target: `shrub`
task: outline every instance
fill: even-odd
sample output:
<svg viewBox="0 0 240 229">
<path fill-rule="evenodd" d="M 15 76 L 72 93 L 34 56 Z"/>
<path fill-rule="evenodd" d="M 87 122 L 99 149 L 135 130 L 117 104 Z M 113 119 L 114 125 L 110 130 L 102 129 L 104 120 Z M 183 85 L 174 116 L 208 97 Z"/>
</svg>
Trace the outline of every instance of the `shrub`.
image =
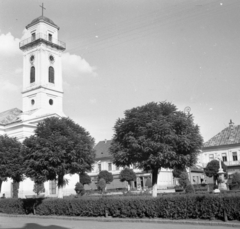
<svg viewBox="0 0 240 229">
<path fill-rule="evenodd" d="M 185 189 L 185 192 L 190 194 L 191 193 L 195 193 L 195 190 L 193 186 L 194 185 L 188 184 Z"/>
<path fill-rule="evenodd" d="M 148 177 L 145 184 L 146 187 L 151 188 L 152 186 L 152 182 L 150 177 Z"/>
<path fill-rule="evenodd" d="M 27 214 L 33 212 L 39 215 L 54 215 L 77 216 L 85 216 L 92 217 L 105 216 L 105 212 L 108 212 L 108 215 L 112 217 L 131 218 L 141 218 L 145 217 L 154 218 L 179 219 L 209 219 L 214 218 L 224 220 L 224 210 L 229 220 L 240 220 L 240 194 L 226 194 L 215 195 L 211 194 L 199 195 L 190 194 L 172 195 L 162 195 L 161 197 L 153 198 L 148 196 L 104 197 L 89 197 L 70 199 L 56 199 L 52 198 L 44 199 L 8 199 L 0 200 L 0 213 L 19 214 Z"/>
<path fill-rule="evenodd" d="M 180 174 L 179 182 L 180 186 L 182 186 L 184 190 L 187 186 L 187 185 L 191 184 L 190 183 L 187 172 L 183 172 Z"/>
<path fill-rule="evenodd" d="M 130 190 L 130 183 L 131 181 L 135 181 L 136 179 L 136 175 L 134 171 L 132 169 L 128 168 L 124 168 L 120 173 L 119 178 L 121 182 L 127 181 L 128 183 L 128 190 Z"/>
<path fill-rule="evenodd" d="M 215 160 L 210 161 L 204 169 L 205 174 L 209 177 L 213 177 L 214 181 L 215 184 L 218 177 L 219 165 L 219 161 L 214 159 Z M 221 161 L 221 165 L 224 172 L 226 172 L 225 175 L 226 177 L 227 175 L 227 166 L 223 163 L 225 162 Z"/>
<path fill-rule="evenodd" d="M 105 170 L 103 170 L 99 173 L 98 177 L 98 181 L 103 178 L 107 184 L 111 183 L 113 181 L 113 177 L 112 173 L 109 172 Z"/>
<path fill-rule="evenodd" d="M 84 195 L 85 194 L 84 185 L 82 183 L 78 182 L 77 182 L 75 186 L 75 190 L 78 195 Z"/>
<path fill-rule="evenodd" d="M 230 190 L 239 190 L 240 188 L 240 173 L 237 172 L 233 174 L 232 180 L 230 185 L 229 186 Z"/>
<path fill-rule="evenodd" d="M 232 181 L 233 184 L 237 184 L 240 185 L 240 173 L 237 172 L 233 174 Z"/>
<path fill-rule="evenodd" d="M 173 177 L 176 178 L 180 178 L 180 176 L 182 172 L 186 172 L 186 168 L 183 166 L 175 166 L 173 170 L 172 171 Z"/>
<path fill-rule="evenodd" d="M 103 194 L 103 190 L 104 191 L 106 187 L 106 183 L 105 179 L 101 178 L 98 183 L 97 186 L 98 184 L 98 188 Z"/>
<path fill-rule="evenodd" d="M 33 192 L 34 192 L 38 195 L 41 193 L 45 192 L 44 184 L 43 183 L 39 184 L 35 183 L 34 184 Z"/>
<path fill-rule="evenodd" d="M 20 199 L 16 199 L 9 198 L 5 199 L 0 199 L 0 213 L 13 214 L 26 214 L 26 212 L 23 205 L 23 201 Z"/>
<path fill-rule="evenodd" d="M 177 186 L 179 185 L 175 186 L 175 192 L 183 192 L 184 190 L 182 186 Z"/>
<path fill-rule="evenodd" d="M 91 182 L 91 178 L 88 174 L 84 173 L 82 173 L 78 176 L 80 176 L 80 180 L 81 184 L 85 185 L 86 184 L 90 184 Z"/>
</svg>

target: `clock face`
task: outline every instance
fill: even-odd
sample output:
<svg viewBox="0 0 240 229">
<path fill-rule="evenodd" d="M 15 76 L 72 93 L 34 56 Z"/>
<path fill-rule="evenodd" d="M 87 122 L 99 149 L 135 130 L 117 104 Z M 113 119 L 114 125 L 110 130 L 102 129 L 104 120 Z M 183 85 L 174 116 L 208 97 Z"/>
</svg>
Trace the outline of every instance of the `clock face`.
<svg viewBox="0 0 240 229">
<path fill-rule="evenodd" d="M 33 62 L 34 61 L 34 57 L 33 54 L 30 58 L 30 61 Z"/>
<path fill-rule="evenodd" d="M 49 59 L 52 63 L 54 61 L 54 57 L 51 55 L 50 54 Z"/>
</svg>

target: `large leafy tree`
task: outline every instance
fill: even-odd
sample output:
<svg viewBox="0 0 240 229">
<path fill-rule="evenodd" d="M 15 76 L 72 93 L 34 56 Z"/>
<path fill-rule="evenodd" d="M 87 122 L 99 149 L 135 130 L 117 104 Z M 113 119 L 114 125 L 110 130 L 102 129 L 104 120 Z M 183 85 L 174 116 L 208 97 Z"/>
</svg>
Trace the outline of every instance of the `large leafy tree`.
<svg viewBox="0 0 240 229">
<path fill-rule="evenodd" d="M 218 177 L 219 165 L 219 160 L 213 160 L 209 162 L 204 170 L 205 174 L 209 177 L 213 177 L 214 183 L 215 185 L 216 183 L 216 181 Z M 223 163 L 225 162 L 221 161 L 221 166 L 224 172 L 227 173 L 227 166 Z"/>
<path fill-rule="evenodd" d="M 128 192 L 130 189 L 130 185 L 131 181 L 135 181 L 136 179 L 136 175 L 134 171 L 132 169 L 128 168 L 124 168 L 120 173 L 119 178 L 121 182 L 127 181 L 128 185 Z"/>
<path fill-rule="evenodd" d="M 13 180 L 14 186 L 20 187 L 19 186 L 19 182 L 23 181 L 24 177 L 24 173 L 23 160 L 24 160 L 22 150 L 22 144 L 15 138 L 10 137 L 6 135 L 0 135 L 0 183 L 2 183 L 2 181 L 6 181 L 6 178 L 10 178 Z M 17 194 L 13 196 L 17 198 Z M 18 193 L 18 191 L 15 192 Z"/>
<path fill-rule="evenodd" d="M 62 199 L 62 188 L 65 184 L 64 175 L 69 174 L 82 173 L 86 171 L 90 171 L 94 162 L 95 154 L 93 148 L 94 144 L 94 140 L 85 129 L 68 118 L 62 118 L 52 117 L 46 119 L 38 124 L 34 135 L 25 139 L 23 143 L 25 146 L 25 161 L 26 175 L 34 180 L 35 182 L 40 184 L 47 180 L 52 180 L 56 179 L 59 188 L 58 197 Z"/>
<path fill-rule="evenodd" d="M 114 127 L 115 133 L 110 149 L 110 151 L 114 159 L 113 163 L 114 163 L 118 166 L 128 166 L 131 164 L 138 164 L 139 167 L 147 171 L 150 170 L 152 173 L 153 196 L 157 196 L 157 184 L 158 174 L 161 168 L 173 168 L 176 166 L 182 165 L 189 167 L 196 163 L 198 154 L 199 154 L 203 141 L 199 131 L 199 127 L 194 124 L 193 116 L 177 110 L 176 106 L 168 102 L 162 102 L 158 103 L 152 102 L 142 106 L 125 111 L 125 117 L 121 119 L 118 119 Z"/>
</svg>

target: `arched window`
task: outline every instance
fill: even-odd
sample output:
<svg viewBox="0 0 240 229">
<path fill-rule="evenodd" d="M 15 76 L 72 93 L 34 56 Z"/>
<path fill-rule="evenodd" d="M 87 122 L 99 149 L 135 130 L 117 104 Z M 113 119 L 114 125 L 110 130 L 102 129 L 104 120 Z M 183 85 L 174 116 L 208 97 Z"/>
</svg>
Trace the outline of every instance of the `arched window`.
<svg viewBox="0 0 240 229">
<path fill-rule="evenodd" d="M 36 67 L 32 66 L 30 72 L 30 83 L 36 82 L 35 81 L 35 68 Z"/>
<path fill-rule="evenodd" d="M 54 69 L 51 65 L 49 68 L 49 81 L 50 83 L 54 83 Z"/>
</svg>

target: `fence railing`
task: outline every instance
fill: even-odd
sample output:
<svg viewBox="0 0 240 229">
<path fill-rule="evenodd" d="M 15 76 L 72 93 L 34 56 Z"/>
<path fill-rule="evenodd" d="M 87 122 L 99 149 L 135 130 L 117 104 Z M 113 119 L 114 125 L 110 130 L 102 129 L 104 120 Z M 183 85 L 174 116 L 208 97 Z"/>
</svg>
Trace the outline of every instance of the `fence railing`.
<svg viewBox="0 0 240 229">
<path fill-rule="evenodd" d="M 21 41 L 19 44 L 20 49 L 21 48 L 24 47 L 24 46 L 37 41 L 38 40 L 43 40 L 51 44 L 56 44 L 54 45 L 60 46 L 60 47 L 65 49 L 66 47 L 66 46 L 65 42 L 63 42 L 57 39 L 51 38 L 53 37 L 49 38 L 46 34 L 39 33 L 37 34 L 36 35 Z"/>
</svg>

